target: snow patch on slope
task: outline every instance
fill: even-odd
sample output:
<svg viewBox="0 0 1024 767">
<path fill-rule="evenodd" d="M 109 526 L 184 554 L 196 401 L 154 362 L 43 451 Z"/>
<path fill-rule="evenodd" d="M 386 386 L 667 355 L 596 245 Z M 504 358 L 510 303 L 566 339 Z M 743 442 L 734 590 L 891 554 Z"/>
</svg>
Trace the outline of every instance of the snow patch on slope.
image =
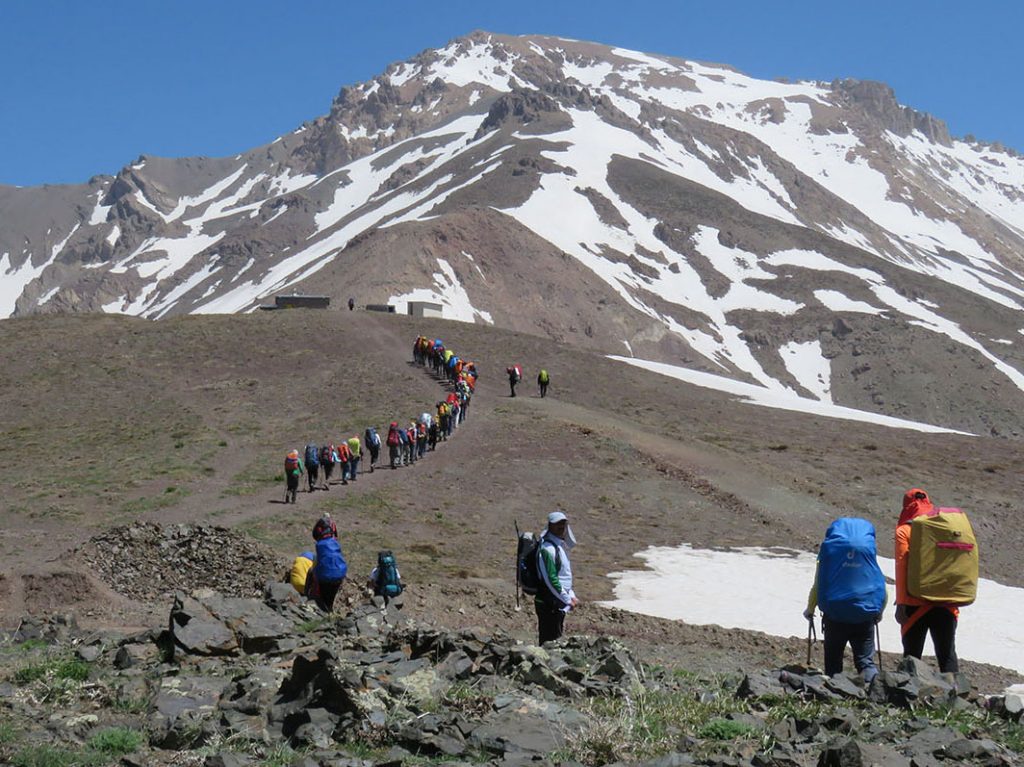
<svg viewBox="0 0 1024 767">
<path fill-rule="evenodd" d="M 446 259 L 436 258 L 437 263 L 441 271 L 433 274 L 434 288 L 423 288 L 390 297 L 387 303 L 395 305 L 397 313 L 408 314 L 408 302 L 424 301 L 441 304 L 444 308 L 444 318 L 463 322 L 474 323 L 478 318 L 489 324 L 494 324 L 490 313 L 475 308 L 450 263 Z"/>
<path fill-rule="evenodd" d="M 735 395 L 748 404 L 820 416 L 875 424 L 893 428 L 906 429 L 928 433 L 945 433 L 964 434 L 968 433 L 929 424 L 886 416 L 833 404 L 829 402 L 801 397 L 790 390 L 770 389 L 720 376 L 673 365 L 634 358 L 609 355 L 610 359 L 622 362 L 701 387 Z"/>
<path fill-rule="evenodd" d="M 816 568 L 815 554 L 786 549 L 739 548 L 726 551 L 695 549 L 686 544 L 676 547 L 652 547 L 634 555 L 645 562 L 646 569 L 612 573 L 615 599 L 602 604 L 620 609 L 700 625 L 712 625 L 758 631 L 781 637 L 805 636 L 806 622 L 802 617 Z M 979 580 L 977 601 L 969 608 L 971 618 L 962 622 L 957 631 L 957 650 L 959 657 L 1024 672 L 1024 616 L 1020 610 L 1024 590 L 983 578 Z M 882 651 L 902 653 L 899 628 L 889 612 L 880 624 Z M 894 560 L 878 556 L 879 565 L 886 576 L 894 578 Z M 822 532 L 830 520 L 821 519 Z M 894 598 L 890 587 L 890 605 Z"/>
</svg>

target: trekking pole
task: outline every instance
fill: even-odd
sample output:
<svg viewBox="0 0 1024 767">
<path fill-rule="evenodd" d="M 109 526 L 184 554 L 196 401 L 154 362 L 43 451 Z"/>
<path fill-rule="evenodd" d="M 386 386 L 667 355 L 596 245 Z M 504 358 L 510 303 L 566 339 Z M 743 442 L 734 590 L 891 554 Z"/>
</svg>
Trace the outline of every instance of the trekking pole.
<svg viewBox="0 0 1024 767">
<path fill-rule="evenodd" d="M 882 655 L 880 639 L 880 632 L 879 625 L 876 621 L 875 625 L 876 643 L 876 647 L 878 662 L 878 669 L 880 673 L 882 670 Z"/>
<path fill-rule="evenodd" d="M 808 619 L 807 648 L 807 661 L 806 665 L 810 668 L 812 660 L 812 636 L 814 633 L 814 625 L 813 616 Z"/>
<path fill-rule="evenodd" d="M 520 596 L 520 583 L 519 560 L 520 534 L 517 520 L 514 520 L 515 529 L 516 533 L 517 545 L 516 560 L 515 564 L 516 572 L 516 583 L 515 590 L 516 604 L 515 611 L 521 611 Z"/>
</svg>

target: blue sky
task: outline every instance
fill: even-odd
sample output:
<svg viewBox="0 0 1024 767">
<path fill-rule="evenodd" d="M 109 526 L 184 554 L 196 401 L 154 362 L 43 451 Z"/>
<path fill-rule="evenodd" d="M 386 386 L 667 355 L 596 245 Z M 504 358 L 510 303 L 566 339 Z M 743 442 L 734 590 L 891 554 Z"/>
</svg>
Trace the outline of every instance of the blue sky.
<svg viewBox="0 0 1024 767">
<path fill-rule="evenodd" d="M 1024 151 L 1023 58 L 1017 52 L 1024 21 L 1024 3 L 899 0 L 850 2 L 771 1 L 623 2 L 560 0 L 511 3 L 454 0 L 369 2 L 230 0 L 1 0 L 0 11 L 0 184 L 79 183 L 98 173 L 112 174 L 141 154 L 169 156 L 228 155 L 265 143 L 326 111 L 340 86 L 371 78 L 392 63 L 476 29 L 512 34 L 553 34 L 665 54 L 730 64 L 754 76 L 829 80 L 840 77 L 882 80 L 892 86 L 901 102 L 945 119 L 956 136 L 970 133 Z"/>
</svg>

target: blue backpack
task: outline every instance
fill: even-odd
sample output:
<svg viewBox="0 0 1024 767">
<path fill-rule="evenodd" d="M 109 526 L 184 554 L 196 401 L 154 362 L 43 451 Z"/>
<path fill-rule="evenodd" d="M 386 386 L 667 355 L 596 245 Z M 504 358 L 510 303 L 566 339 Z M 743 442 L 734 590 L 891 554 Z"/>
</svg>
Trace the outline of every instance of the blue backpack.
<svg viewBox="0 0 1024 767">
<path fill-rule="evenodd" d="M 319 466 L 319 450 L 316 445 L 308 444 L 305 448 L 305 463 L 308 468 L 315 468 Z"/>
<path fill-rule="evenodd" d="M 830 525 L 819 550 L 818 561 L 818 604 L 823 614 L 829 619 L 845 623 L 862 623 L 874 619 L 883 610 L 886 600 L 886 588 L 885 579 L 877 563 L 875 529 L 869 521 L 857 518 L 839 518 Z"/>
<path fill-rule="evenodd" d="M 341 548 L 337 539 L 333 537 L 326 537 L 316 542 L 316 563 L 315 568 L 317 580 L 321 582 L 333 582 L 342 580 L 347 574 L 347 564 L 343 556 Z"/>
</svg>

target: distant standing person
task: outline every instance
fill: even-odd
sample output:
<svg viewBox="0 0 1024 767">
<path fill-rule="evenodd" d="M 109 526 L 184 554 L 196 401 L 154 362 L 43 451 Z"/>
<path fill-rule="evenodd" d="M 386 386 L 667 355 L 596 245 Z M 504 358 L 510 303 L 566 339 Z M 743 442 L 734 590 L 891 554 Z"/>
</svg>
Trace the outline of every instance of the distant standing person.
<svg viewBox="0 0 1024 767">
<path fill-rule="evenodd" d="M 300 478 L 304 471 L 297 449 L 293 449 L 286 455 L 284 466 L 286 482 L 286 489 L 285 502 L 295 503 Z"/>
<path fill-rule="evenodd" d="M 510 397 L 516 397 L 516 393 L 515 389 L 521 379 L 521 370 L 518 365 L 514 365 L 507 368 L 506 371 L 508 376 L 510 388 Z"/>
<path fill-rule="evenodd" d="M 541 584 L 535 597 L 535 610 L 537 615 L 539 644 L 558 639 L 563 635 L 565 615 L 580 604 L 573 589 L 573 577 L 568 552 L 577 544 L 569 525 L 567 516 L 562 510 L 549 513 L 547 526 L 541 537 L 536 563 Z"/>
<path fill-rule="evenodd" d="M 547 369 L 541 369 L 539 373 L 537 381 L 541 398 L 545 398 L 550 379 Z"/>
</svg>

